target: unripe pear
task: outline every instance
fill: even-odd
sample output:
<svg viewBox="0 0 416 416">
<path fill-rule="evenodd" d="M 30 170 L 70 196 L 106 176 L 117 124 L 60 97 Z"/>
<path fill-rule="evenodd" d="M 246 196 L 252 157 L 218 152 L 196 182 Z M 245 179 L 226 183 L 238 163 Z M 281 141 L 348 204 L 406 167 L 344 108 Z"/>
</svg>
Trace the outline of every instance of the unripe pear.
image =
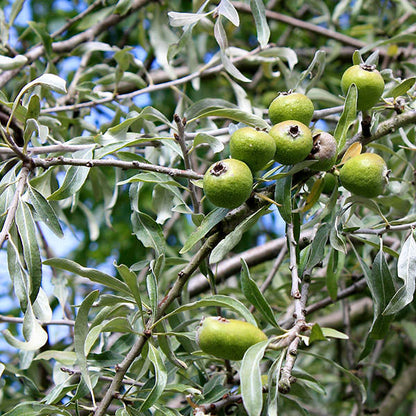
<svg viewBox="0 0 416 416">
<path fill-rule="evenodd" d="M 267 336 L 258 328 L 248 322 L 232 319 L 228 319 L 221 317 L 206 317 L 201 322 L 197 332 L 197 341 L 201 350 L 216 357 L 231 360 L 241 360 L 248 348 L 257 343 L 266 340 Z"/>
<path fill-rule="evenodd" d="M 373 153 L 362 153 L 347 160 L 340 170 L 339 177 L 341 184 L 353 194 L 369 198 L 375 197 L 383 193 L 388 177 L 388 170 L 385 162 L 381 156 Z"/>
<path fill-rule="evenodd" d="M 276 150 L 274 158 L 277 162 L 286 165 L 291 165 L 303 161 L 309 154 L 312 149 L 313 145 L 312 135 L 311 131 L 307 126 L 300 122 L 295 120 L 287 120 L 275 125 L 270 129 L 269 134 L 275 139 L 276 145 Z"/>
<path fill-rule="evenodd" d="M 251 194 L 253 182 L 253 177 L 250 168 L 242 161 L 234 159 L 224 159 L 210 166 L 204 176 L 203 181 L 203 189 L 208 200 L 218 207 L 233 209 L 239 206 L 247 200 Z"/>
<path fill-rule="evenodd" d="M 267 163 L 273 159 L 275 153 L 276 147 L 274 139 L 270 135 L 263 131 L 259 131 L 251 127 L 244 127 L 235 131 L 230 138 L 230 153 L 232 158 L 240 160 L 246 163 L 254 173 L 255 172 L 263 168 Z"/>
<path fill-rule="evenodd" d="M 287 120 L 297 120 L 308 126 L 312 119 L 314 111 L 314 106 L 311 100 L 303 94 L 289 91 L 280 93 L 272 102 L 269 107 L 268 114 L 273 125 Z"/>
<path fill-rule="evenodd" d="M 344 73 L 341 80 L 341 87 L 344 94 L 346 94 L 351 84 L 356 84 L 358 94 L 357 103 L 357 110 L 362 111 L 366 111 L 370 109 L 379 101 L 384 90 L 384 81 L 380 73 L 375 68 L 375 66 L 371 65 L 362 64 L 360 65 L 354 65 L 348 68 Z"/>
</svg>

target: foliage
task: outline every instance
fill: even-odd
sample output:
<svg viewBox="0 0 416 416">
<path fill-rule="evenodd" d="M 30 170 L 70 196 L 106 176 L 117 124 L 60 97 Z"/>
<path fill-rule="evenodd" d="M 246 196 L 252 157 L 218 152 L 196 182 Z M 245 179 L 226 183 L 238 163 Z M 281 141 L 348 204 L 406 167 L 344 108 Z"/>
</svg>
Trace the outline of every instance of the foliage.
<svg viewBox="0 0 416 416">
<path fill-rule="evenodd" d="M 0 253 L 8 278 L 3 287 L 0 321 L 2 326 L 0 412 L 5 415 L 206 415 L 210 414 L 263 415 L 361 415 L 372 411 L 386 416 L 414 412 L 414 385 L 416 381 L 414 301 L 416 271 L 415 140 L 415 71 L 412 28 L 416 19 L 416 10 L 410 2 L 340 1 L 187 1 L 153 2 L 148 0 L 67 2 L 17 0 L 2 2 L 0 74 Z M 314 102 L 313 128 L 331 132 L 337 141 L 338 159 L 334 174 L 347 159 L 364 151 L 380 154 L 390 169 L 387 191 L 375 199 L 354 196 L 337 183 L 329 194 L 324 189 L 324 173 L 310 169 L 314 161 L 306 160 L 289 167 L 271 163 L 255 175 L 253 192 L 247 202 L 233 210 L 215 207 L 203 196 L 202 177 L 211 163 L 229 157 L 229 136 L 243 125 L 267 131 L 271 128 L 266 109 L 281 90 L 304 93 Z M 209 314 L 244 320 L 262 329 L 269 338 L 250 347 L 241 361 L 220 360 L 200 351 L 194 335 L 199 321 Z M 357 89 L 353 84 L 343 97 L 339 80 L 346 67 L 363 62 L 378 66 L 386 85 L 381 102 L 369 112 L 357 113 Z"/>
</svg>

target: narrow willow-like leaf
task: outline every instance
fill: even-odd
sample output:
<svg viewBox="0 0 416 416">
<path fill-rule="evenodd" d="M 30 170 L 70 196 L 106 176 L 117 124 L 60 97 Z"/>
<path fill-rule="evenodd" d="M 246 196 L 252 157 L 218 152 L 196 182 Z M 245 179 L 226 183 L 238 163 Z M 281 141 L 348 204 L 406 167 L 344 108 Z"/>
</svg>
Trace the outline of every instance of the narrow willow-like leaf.
<svg viewBox="0 0 416 416">
<path fill-rule="evenodd" d="M 212 210 L 209 214 L 205 216 L 202 222 L 191 234 L 188 238 L 180 252 L 181 255 L 187 252 L 198 242 L 216 225 L 225 217 L 229 210 L 225 208 L 217 208 Z"/>
<path fill-rule="evenodd" d="M 400 311 L 412 301 L 414 296 L 416 280 L 416 242 L 412 233 L 409 236 L 403 245 L 399 256 L 397 268 L 398 272 L 398 277 L 403 280 L 403 286 L 398 290 L 390 301 L 383 313 L 385 315 L 392 315 Z"/>
<path fill-rule="evenodd" d="M 243 221 L 216 246 L 212 251 L 209 260 L 210 264 L 216 263 L 220 261 L 229 253 L 231 249 L 235 247 L 241 239 L 245 231 L 249 230 L 258 220 L 262 216 L 266 213 L 268 207 L 264 207 L 259 210 L 251 215 Z"/>
<path fill-rule="evenodd" d="M 336 300 L 337 296 L 337 283 L 341 270 L 338 266 L 340 259 L 345 259 L 345 254 L 332 248 L 329 257 L 326 274 L 326 285 L 328 293 L 332 300 Z"/>
<path fill-rule="evenodd" d="M 169 13 L 168 11 L 169 22 L 172 27 L 180 27 L 189 25 L 193 24 L 197 22 L 206 16 L 207 16 L 207 13 L 202 14 L 198 13 L 192 13 L 178 12 L 170 11 Z"/>
<path fill-rule="evenodd" d="M 396 98 L 404 95 L 412 88 L 415 83 L 416 79 L 416 77 L 410 77 L 394 87 L 386 94 L 387 97 L 391 97 Z"/>
<path fill-rule="evenodd" d="M 274 416 L 278 415 L 278 401 L 279 397 L 278 382 L 280 378 L 280 374 L 283 361 L 286 355 L 286 349 L 283 349 L 280 353 L 279 357 L 276 359 L 270 367 L 268 374 L 268 390 L 269 392 L 267 396 L 267 412 L 268 410 L 267 416 Z"/>
<path fill-rule="evenodd" d="M 224 145 L 222 141 L 215 137 L 206 133 L 202 132 L 197 132 L 195 139 L 193 141 L 193 149 L 194 149 L 199 145 L 203 144 L 207 144 L 211 149 L 214 153 L 218 153 L 224 150 Z"/>
<path fill-rule="evenodd" d="M 40 253 L 37 240 L 35 224 L 30 210 L 26 203 L 20 200 L 18 206 L 16 213 L 15 220 L 22 244 L 23 248 L 24 259 L 27 267 L 30 278 L 30 298 L 32 303 L 35 301 L 42 281 L 42 271 Z"/>
<path fill-rule="evenodd" d="M 72 196 L 79 191 L 84 184 L 89 174 L 90 168 L 85 166 L 70 166 L 67 170 L 63 181 L 61 186 L 47 198 L 50 200 L 60 200 L 65 199 Z M 92 158 L 92 148 L 84 150 L 73 153 L 73 158 L 78 158 L 88 160 Z"/>
<path fill-rule="evenodd" d="M 287 176 L 276 180 L 275 191 L 275 201 L 280 205 L 278 208 L 279 212 L 283 219 L 287 224 L 292 223 L 292 201 L 291 196 L 292 176 Z M 284 171 L 288 171 L 291 167 L 285 167 Z"/>
<path fill-rule="evenodd" d="M 344 339 L 344 340 L 349 339 L 348 335 L 345 334 L 333 328 L 321 327 L 322 332 L 325 337 L 329 338 Z"/>
<path fill-rule="evenodd" d="M 326 61 L 326 52 L 324 51 L 318 50 L 315 54 L 313 59 L 311 63 L 308 68 L 304 71 L 302 73 L 296 84 L 295 91 L 301 84 L 302 86 L 303 81 L 309 77 L 312 78 L 308 81 L 307 90 L 311 89 L 316 83 L 320 79 L 324 72 Z"/>
<path fill-rule="evenodd" d="M 154 369 L 155 379 L 155 383 L 152 389 L 147 397 L 140 407 L 140 412 L 143 412 L 150 408 L 159 398 L 162 394 L 166 386 L 167 382 L 167 373 L 166 368 L 162 359 L 160 352 L 149 342 L 149 348 L 148 359 L 152 362 Z"/>
<path fill-rule="evenodd" d="M 132 218 L 133 232 L 141 243 L 146 247 L 154 249 L 157 256 L 165 252 L 166 248 L 166 242 L 164 238 L 161 226 L 154 221 L 153 218 L 146 214 L 139 212 L 134 211 L 132 214 Z"/>
<path fill-rule="evenodd" d="M 345 100 L 344 109 L 339 120 L 337 125 L 335 129 L 334 136 L 337 142 L 337 150 L 340 151 L 344 147 L 349 129 L 352 124 L 356 121 L 357 113 L 357 97 L 358 93 L 355 84 L 352 84 L 349 89 Z"/>
<path fill-rule="evenodd" d="M 250 113 L 248 113 L 242 110 L 231 108 L 226 108 L 220 109 L 209 110 L 202 113 L 197 118 L 202 118 L 214 116 L 218 117 L 222 117 L 228 119 L 243 123 L 256 128 L 269 130 L 270 126 L 266 121 L 259 117 Z"/>
<path fill-rule="evenodd" d="M 7 261 L 9 274 L 13 284 L 13 289 L 16 296 L 20 303 L 21 310 L 26 310 L 28 300 L 30 296 L 30 277 L 28 275 L 22 260 L 22 248 L 16 227 L 13 225 L 9 232 L 9 237 L 7 247 Z"/>
<path fill-rule="evenodd" d="M 245 354 L 242 361 L 240 370 L 241 390 L 244 406 L 249 416 L 260 416 L 263 405 L 262 385 L 260 363 L 263 357 L 269 341 L 265 340 L 250 347 Z"/>
<path fill-rule="evenodd" d="M 242 265 L 241 280 L 242 291 L 247 300 L 260 312 L 266 321 L 270 323 L 273 327 L 278 327 L 274 314 L 269 304 L 260 291 L 257 286 L 255 282 L 251 279 L 249 269 L 244 259 L 242 257 L 241 261 Z"/>
<path fill-rule="evenodd" d="M 323 223 L 319 228 L 311 244 L 308 259 L 305 266 L 305 270 L 309 270 L 313 268 L 322 261 L 325 255 L 325 249 L 326 245 L 331 229 L 331 225 L 327 223 Z"/>
<path fill-rule="evenodd" d="M 55 211 L 46 199 L 35 187 L 29 186 L 29 193 L 31 202 L 37 214 L 42 221 L 59 237 L 63 237 L 64 234 Z"/>
<path fill-rule="evenodd" d="M 316 323 L 312 326 L 311 331 L 309 338 L 309 342 L 310 344 L 315 341 L 322 341 L 326 340 L 326 338 L 321 328 L 318 323 Z"/>
<path fill-rule="evenodd" d="M 380 249 L 374 260 L 370 277 L 374 283 L 373 287 L 376 289 L 376 297 L 374 300 L 374 317 L 370 331 L 369 336 L 375 339 L 383 339 L 389 330 L 390 324 L 393 319 L 393 315 L 383 315 L 383 312 L 394 295 L 395 291 L 393 281 L 381 246 Z"/>
<path fill-rule="evenodd" d="M 302 208 L 302 212 L 305 212 L 311 209 L 319 199 L 325 184 L 323 178 L 318 178 L 314 183 L 306 199 L 304 207 Z"/>
<path fill-rule="evenodd" d="M 146 281 L 146 285 L 149 298 L 150 302 L 150 306 L 153 314 L 155 314 L 157 310 L 158 302 L 158 291 L 157 280 L 155 275 L 153 271 L 151 271 L 147 274 Z"/>
<path fill-rule="evenodd" d="M 140 293 L 137 275 L 124 264 L 118 265 L 115 264 L 116 269 L 130 290 L 135 300 L 140 312 L 142 308 L 142 303 Z"/>
<path fill-rule="evenodd" d="M 44 416 L 53 415 L 72 416 L 72 414 L 68 411 L 59 406 L 49 405 L 42 403 L 38 401 L 34 402 L 30 402 L 26 401 L 17 405 L 11 410 L 4 414 L 4 416 Z"/>
<path fill-rule="evenodd" d="M 255 23 L 257 34 L 257 38 L 260 45 L 263 48 L 268 44 L 270 36 L 270 29 L 266 17 L 265 10 L 265 6 L 263 0 L 250 0 L 250 6 Z"/>
<path fill-rule="evenodd" d="M 3 70 L 8 70 L 20 68 L 22 66 L 27 62 L 27 58 L 23 55 L 18 55 L 12 58 L 5 56 L 0 56 L 0 69 Z"/>
<path fill-rule="evenodd" d="M 225 17 L 232 23 L 237 27 L 239 26 L 240 22 L 238 13 L 234 6 L 230 1 L 231 0 L 221 0 L 221 1 L 217 9 L 217 12 L 221 15 Z"/>
<path fill-rule="evenodd" d="M 88 295 L 83 301 L 78 311 L 74 328 L 74 346 L 78 364 L 83 378 L 92 396 L 94 403 L 94 393 L 87 365 L 86 340 L 89 332 L 88 321 L 88 315 L 91 308 L 98 296 L 99 292 L 97 290 L 88 294 Z"/>
<path fill-rule="evenodd" d="M 412 34 L 400 34 L 395 36 L 394 36 L 378 41 L 371 43 L 360 49 L 361 54 L 363 55 L 372 50 L 373 50 L 378 47 L 384 45 L 400 43 L 404 42 L 408 43 L 409 42 L 411 43 L 416 42 L 416 35 Z"/>
<path fill-rule="evenodd" d="M 159 347 L 163 352 L 171 363 L 172 363 L 177 367 L 183 369 L 187 369 L 187 366 L 185 362 L 181 360 L 175 355 L 170 338 L 164 334 L 157 336 Z M 160 333 L 165 332 L 162 322 L 160 324 L 156 326 L 156 332 Z"/>
<path fill-rule="evenodd" d="M 349 378 L 351 382 L 355 384 L 360 392 L 361 400 L 363 404 L 366 400 L 367 395 L 366 390 L 361 380 L 350 371 L 341 366 L 334 361 L 322 355 L 317 354 L 310 351 L 302 350 L 298 350 L 298 352 L 307 355 L 314 357 L 319 360 L 326 361 L 332 366 L 340 371 L 344 374 Z"/>
<path fill-rule="evenodd" d="M 129 288 L 125 283 L 118 279 L 112 276 L 98 270 L 84 267 L 73 261 L 68 259 L 60 258 L 52 258 L 44 261 L 43 264 L 59 269 L 66 270 L 75 274 L 85 277 L 94 282 L 101 284 L 110 289 L 126 294 L 130 296 L 131 292 Z"/>
<path fill-rule="evenodd" d="M 189 310 L 198 308 L 209 307 L 217 307 L 217 306 L 232 310 L 236 312 L 248 322 L 257 327 L 257 323 L 250 311 L 246 307 L 243 303 L 229 296 L 223 295 L 213 295 L 197 301 L 183 305 L 171 312 L 167 314 L 157 322 L 156 321 L 155 325 L 165 319 L 175 314 Z"/>
</svg>

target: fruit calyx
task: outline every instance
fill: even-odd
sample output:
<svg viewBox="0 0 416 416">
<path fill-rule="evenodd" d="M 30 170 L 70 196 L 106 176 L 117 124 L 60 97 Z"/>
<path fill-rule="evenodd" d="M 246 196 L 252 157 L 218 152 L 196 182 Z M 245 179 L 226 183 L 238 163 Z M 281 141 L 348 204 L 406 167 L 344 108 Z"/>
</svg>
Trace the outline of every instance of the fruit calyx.
<svg viewBox="0 0 416 416">
<path fill-rule="evenodd" d="M 301 133 L 298 125 L 293 125 L 289 126 L 288 132 L 294 139 L 297 138 L 300 134 Z"/>
<path fill-rule="evenodd" d="M 221 162 L 217 162 L 212 169 L 211 168 L 210 174 L 217 177 L 222 175 L 226 173 L 227 171 L 227 166 Z"/>
<path fill-rule="evenodd" d="M 359 65 L 361 69 L 371 72 L 373 72 L 376 68 L 376 66 L 375 65 L 371 65 L 363 63 Z"/>
</svg>

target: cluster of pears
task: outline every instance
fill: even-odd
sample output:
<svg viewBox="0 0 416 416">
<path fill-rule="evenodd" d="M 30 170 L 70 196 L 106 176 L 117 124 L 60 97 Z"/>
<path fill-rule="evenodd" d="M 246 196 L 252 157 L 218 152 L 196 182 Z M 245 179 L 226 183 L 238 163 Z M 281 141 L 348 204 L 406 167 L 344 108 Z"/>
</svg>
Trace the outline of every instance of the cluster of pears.
<svg viewBox="0 0 416 416">
<path fill-rule="evenodd" d="M 279 94 L 269 106 L 268 113 L 272 126 L 268 132 L 249 127 L 244 127 L 237 130 L 230 136 L 230 158 L 218 161 L 209 167 L 203 178 L 203 187 L 206 196 L 215 206 L 233 209 L 245 202 L 251 195 L 253 183 L 253 174 L 275 161 L 283 165 L 293 165 L 307 159 L 316 161 L 308 167 L 314 171 L 328 171 L 335 165 L 337 158 L 337 142 L 331 134 L 321 131 L 312 131 L 309 126 L 313 118 L 314 106 L 312 102 L 306 95 L 290 91 Z M 364 153 L 354 162 L 345 163 L 340 172 L 340 180 L 342 185 L 353 193 L 371 198 L 383 192 L 387 168 L 383 160 L 377 155 Z M 357 110 L 367 111 L 379 101 L 384 89 L 384 81 L 379 72 L 372 65 L 354 65 L 346 70 L 341 79 L 341 88 L 345 95 L 352 84 L 356 84 L 358 93 Z"/>
</svg>

